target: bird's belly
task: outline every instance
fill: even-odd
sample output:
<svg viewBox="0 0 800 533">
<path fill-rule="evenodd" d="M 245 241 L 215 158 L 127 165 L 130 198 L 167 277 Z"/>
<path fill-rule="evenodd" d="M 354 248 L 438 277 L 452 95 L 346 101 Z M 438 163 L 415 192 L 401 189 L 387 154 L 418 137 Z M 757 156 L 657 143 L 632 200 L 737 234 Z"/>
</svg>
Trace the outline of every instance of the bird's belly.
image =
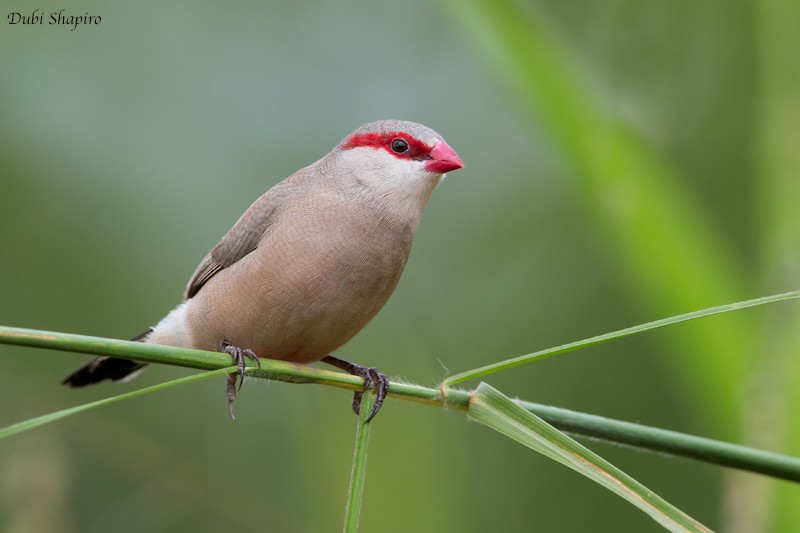
<svg viewBox="0 0 800 533">
<path fill-rule="evenodd" d="M 272 246 L 257 250 L 230 267 L 216 274 L 196 296 L 187 302 L 187 325 L 193 346 L 201 349 L 218 350 L 223 342 L 252 350 L 261 357 L 302 362 L 316 361 L 343 345 L 367 324 L 384 305 L 396 285 L 405 263 L 407 252 L 392 254 L 360 244 L 354 249 L 344 249 L 340 246 L 310 246 L 299 255 L 296 244 L 292 256 L 280 255 Z"/>
</svg>

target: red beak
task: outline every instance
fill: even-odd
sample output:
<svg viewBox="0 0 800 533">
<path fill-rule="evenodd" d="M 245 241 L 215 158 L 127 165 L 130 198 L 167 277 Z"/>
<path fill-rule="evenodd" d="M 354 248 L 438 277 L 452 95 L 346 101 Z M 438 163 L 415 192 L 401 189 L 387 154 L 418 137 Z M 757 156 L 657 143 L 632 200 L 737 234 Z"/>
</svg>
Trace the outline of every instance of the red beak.
<svg viewBox="0 0 800 533">
<path fill-rule="evenodd" d="M 458 169 L 463 168 L 463 163 L 455 151 L 443 140 L 439 140 L 430 151 L 430 155 L 431 159 L 425 162 L 425 169 L 432 172 L 443 173 Z"/>
</svg>

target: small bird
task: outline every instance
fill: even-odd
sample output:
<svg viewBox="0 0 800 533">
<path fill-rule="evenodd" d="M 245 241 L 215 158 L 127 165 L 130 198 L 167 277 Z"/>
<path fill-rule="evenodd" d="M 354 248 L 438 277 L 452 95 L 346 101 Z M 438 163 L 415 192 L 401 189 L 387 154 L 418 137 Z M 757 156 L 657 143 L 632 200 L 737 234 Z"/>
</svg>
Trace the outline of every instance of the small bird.
<svg viewBox="0 0 800 533">
<path fill-rule="evenodd" d="M 256 200 L 198 266 L 185 291 L 184 300 L 154 327 L 133 339 L 141 342 L 230 353 L 243 380 L 245 359 L 267 358 L 308 364 L 320 360 L 364 379 L 364 391 L 375 385 L 377 399 L 369 420 L 377 413 L 388 390 L 388 378 L 376 370 L 345 361 L 331 354 L 361 330 L 388 301 L 405 267 L 420 218 L 433 192 L 446 173 L 464 167 L 460 158 L 441 136 L 426 126 L 407 121 L 387 120 L 365 124 L 353 132 L 324 157 L 284 179 Z M 100 356 L 71 374 L 62 382 L 76 388 L 108 379 L 119 381 L 133 378 L 147 365 L 134 361 Z M 227 391 L 231 418 L 238 375 L 228 375 Z M 358 414 L 363 391 L 354 393 L 353 408 Z"/>
</svg>

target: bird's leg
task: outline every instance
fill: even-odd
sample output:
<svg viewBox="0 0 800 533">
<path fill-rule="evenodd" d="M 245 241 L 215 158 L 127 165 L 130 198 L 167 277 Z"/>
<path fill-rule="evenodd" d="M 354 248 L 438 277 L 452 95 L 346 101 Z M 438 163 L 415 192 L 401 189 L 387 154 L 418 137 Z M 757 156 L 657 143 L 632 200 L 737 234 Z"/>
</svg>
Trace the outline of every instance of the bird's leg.
<svg viewBox="0 0 800 533">
<path fill-rule="evenodd" d="M 388 391 L 389 385 L 388 377 L 375 368 L 362 366 L 339 358 L 333 355 L 327 355 L 321 361 L 336 367 L 353 375 L 364 378 L 364 385 L 362 390 L 354 392 L 352 404 L 352 409 L 356 414 L 360 414 L 361 402 L 364 392 L 374 385 L 376 390 L 376 398 L 374 406 L 366 421 L 369 422 L 374 418 L 381 407 Z"/>
<path fill-rule="evenodd" d="M 235 420 L 233 409 L 233 403 L 236 398 L 237 389 L 236 387 L 237 377 L 241 378 L 238 389 L 240 390 L 244 381 L 245 357 L 255 361 L 260 369 L 260 361 L 257 355 L 251 349 L 243 349 L 231 345 L 224 341 L 221 346 L 221 351 L 228 354 L 232 357 L 234 363 L 239 369 L 238 373 L 227 374 L 227 391 L 229 407 L 229 412 L 232 419 Z"/>
</svg>

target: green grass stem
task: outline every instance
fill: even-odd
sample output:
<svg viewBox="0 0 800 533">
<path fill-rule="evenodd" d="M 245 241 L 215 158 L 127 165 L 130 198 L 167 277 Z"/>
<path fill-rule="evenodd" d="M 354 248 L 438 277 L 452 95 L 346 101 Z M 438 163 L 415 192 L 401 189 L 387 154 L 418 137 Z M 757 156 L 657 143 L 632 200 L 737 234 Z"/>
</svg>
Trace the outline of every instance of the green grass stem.
<svg viewBox="0 0 800 533">
<path fill-rule="evenodd" d="M 800 459 L 719 441 L 529 402 L 518 401 L 522 407 L 542 418 L 552 425 L 570 434 L 626 445 L 641 450 L 668 454 L 759 473 L 800 483 Z M 0 344 L 10 344 L 100 355 L 109 355 L 194 368 L 219 370 L 223 373 L 230 371 L 230 357 L 224 354 L 78 335 L 0 326 Z M 363 379 L 350 375 L 286 362 L 262 359 L 262 368 L 248 367 L 247 376 L 296 383 L 315 383 L 351 390 L 363 387 Z M 392 382 L 388 397 L 465 411 L 468 407 L 471 391 L 459 389 L 430 388 L 412 384 Z M 106 399 L 63 411 L 59 418 L 109 403 Z M 163 388 L 168 383 L 114 398 L 123 399 Z M 31 421 L 17 423 L 15 433 L 39 424 L 24 426 Z M 200 374 L 206 377 L 190 376 L 185 380 L 204 379 L 210 374 Z"/>
<path fill-rule="evenodd" d="M 345 520 L 343 529 L 344 533 L 357 533 L 359 520 L 362 507 L 366 473 L 367 450 L 372 424 L 366 421 L 372 410 L 375 402 L 375 395 L 367 391 L 362 398 L 361 409 L 357 424 L 354 455 L 349 486 L 348 497 L 345 513 Z"/>
<path fill-rule="evenodd" d="M 566 353 L 651 330 L 710 316 L 800 297 L 800 291 L 792 291 L 783 293 L 710 308 L 662 319 L 601 335 L 505 360 L 453 375 L 444 380 L 444 385 L 447 386 L 515 367 L 534 361 Z"/>
</svg>

